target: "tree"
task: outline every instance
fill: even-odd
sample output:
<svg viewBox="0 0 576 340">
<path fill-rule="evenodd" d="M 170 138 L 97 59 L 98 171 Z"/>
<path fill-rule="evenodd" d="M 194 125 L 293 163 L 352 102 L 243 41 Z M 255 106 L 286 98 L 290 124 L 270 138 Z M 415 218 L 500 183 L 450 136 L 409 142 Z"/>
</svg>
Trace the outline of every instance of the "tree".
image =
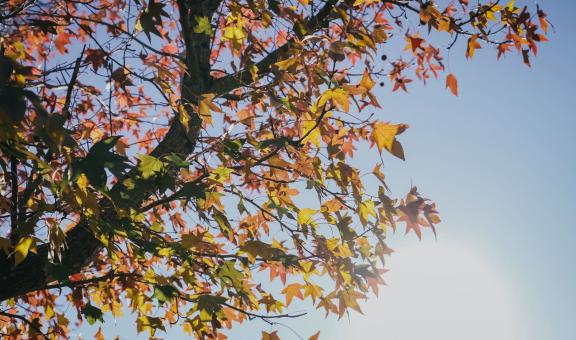
<svg viewBox="0 0 576 340">
<path fill-rule="evenodd" d="M 535 15 L 512 1 L 472 4 L 462 0 L 440 5 L 431 1 L 389 0 L 147 0 L 8 0 L 0 5 L 1 52 L 0 57 L 0 163 L 2 174 L 0 205 L 0 331 L 7 337 L 64 338 L 75 321 L 102 322 L 104 312 L 119 316 L 124 306 L 136 315 L 138 331 L 155 332 L 175 323 L 200 338 L 226 338 L 220 330 L 254 317 L 273 322 L 276 318 L 297 317 L 288 308 L 295 299 L 308 300 L 324 312 L 342 317 L 349 309 L 360 311 L 358 302 L 383 284 L 384 257 L 392 251 L 385 243 L 386 233 L 400 221 L 420 237 L 422 228 L 433 228 L 439 221 L 435 205 L 413 188 L 404 199 L 391 198 L 381 169 L 384 152 L 404 160 L 404 151 L 397 137 L 409 126 L 380 119 L 380 105 L 373 91 L 377 82 L 407 92 L 413 76 L 422 81 L 445 76 L 446 88 L 458 95 L 457 77 L 446 73 L 441 53 L 465 39 L 465 57 L 471 59 L 478 48 L 495 47 L 498 57 L 516 49 L 527 65 L 548 27 L 545 13 L 538 7 Z M 369 146 L 378 162 L 370 174 L 380 182 L 379 188 L 366 187 L 365 172 L 353 165 L 358 149 Z M 276 333 L 262 333 L 264 338 L 277 339 Z M 274 289 L 266 276 L 283 287 Z"/>
</svg>

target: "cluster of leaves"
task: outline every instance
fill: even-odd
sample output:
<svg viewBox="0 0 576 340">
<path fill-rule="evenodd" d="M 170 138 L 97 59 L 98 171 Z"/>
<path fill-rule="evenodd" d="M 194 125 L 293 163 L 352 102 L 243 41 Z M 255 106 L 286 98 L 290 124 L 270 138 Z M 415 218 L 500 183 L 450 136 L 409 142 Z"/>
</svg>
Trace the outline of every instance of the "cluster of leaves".
<svg viewBox="0 0 576 340">
<path fill-rule="evenodd" d="M 153 334 L 173 323 L 199 338 L 227 338 L 221 330 L 255 317 L 273 324 L 276 318 L 299 316 L 288 312 L 293 300 L 309 300 L 314 306 L 340 318 L 350 309 L 361 312 L 359 302 L 383 283 L 385 256 L 393 252 L 384 241 L 399 221 L 420 238 L 422 228 L 434 229 L 439 220 L 434 204 L 412 189 L 404 199 L 391 198 L 382 169 L 387 154 L 404 160 L 405 154 L 398 138 L 409 126 L 382 120 L 375 84 L 392 84 L 392 91 L 407 91 L 413 76 L 424 82 L 445 72 L 441 49 L 427 39 L 434 33 L 450 49 L 461 36 L 467 39 L 464 56 L 471 59 L 481 46 L 495 46 L 499 57 L 515 47 L 527 65 L 547 29 L 546 14 L 538 7 L 535 17 L 515 4 L 452 2 L 443 8 L 433 1 L 373 0 L 320 1 L 258 0 L 103 0 L 42 2 L 10 0 L 0 10 L 0 163 L 2 174 L 0 205 L 0 332 L 6 336 L 64 338 L 82 322 L 101 323 L 106 312 L 118 317 L 128 310 L 136 316 L 138 330 Z M 360 150 L 371 149 L 378 163 L 369 170 L 354 166 Z M 446 86 L 455 96 L 459 92 L 455 75 L 446 74 Z M 404 45 L 392 59 L 387 46 Z M 278 339 L 277 332 L 263 333 L 263 339 Z"/>
</svg>

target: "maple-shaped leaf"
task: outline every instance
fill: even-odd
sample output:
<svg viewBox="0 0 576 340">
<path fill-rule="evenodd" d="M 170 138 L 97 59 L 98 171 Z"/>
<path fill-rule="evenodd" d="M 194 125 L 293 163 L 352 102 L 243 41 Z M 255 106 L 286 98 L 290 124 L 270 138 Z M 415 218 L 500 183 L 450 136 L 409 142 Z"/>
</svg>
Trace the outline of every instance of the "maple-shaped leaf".
<svg viewBox="0 0 576 340">
<path fill-rule="evenodd" d="M 97 321 L 104 322 L 103 315 L 103 313 L 101 309 L 96 307 L 89 303 L 83 307 L 81 311 L 84 316 L 90 325 L 92 325 Z"/>
<path fill-rule="evenodd" d="M 163 8 L 167 5 L 154 1 L 156 0 L 149 0 L 148 4 L 146 8 L 142 13 L 139 19 L 139 24 L 150 41 L 151 39 L 150 33 L 152 33 L 160 37 L 162 36 L 161 32 L 158 30 L 157 26 L 162 27 L 162 17 L 169 17 L 169 14 Z"/>
<path fill-rule="evenodd" d="M 357 301 L 359 299 L 364 299 L 367 297 L 360 292 L 357 291 L 352 288 L 348 288 L 343 290 L 338 293 L 339 305 L 338 310 L 339 320 L 343 316 L 347 309 L 350 308 L 362 314 L 363 313 Z"/>
<path fill-rule="evenodd" d="M 332 100 L 333 103 L 338 105 L 344 112 L 349 112 L 349 101 L 348 94 L 345 90 L 341 88 L 336 89 L 332 89 L 328 90 L 321 95 L 318 101 L 318 107 L 321 108 L 325 106 L 328 100 Z"/>
<path fill-rule="evenodd" d="M 374 87 L 375 83 L 372 79 L 367 69 L 365 72 L 364 72 L 361 80 L 359 86 L 369 91 Z"/>
<path fill-rule="evenodd" d="M 398 89 L 402 89 L 404 92 L 408 92 L 407 89 L 406 84 L 407 84 L 413 81 L 411 79 L 404 77 L 399 77 L 395 79 L 395 82 L 392 91 L 394 92 L 398 90 Z"/>
<path fill-rule="evenodd" d="M 197 24 L 194 28 L 194 32 L 197 33 L 203 33 L 207 35 L 211 35 L 212 33 L 212 28 L 209 17 L 204 16 L 200 16 L 202 17 L 195 17 L 196 22 Z"/>
<path fill-rule="evenodd" d="M 396 140 L 396 136 L 400 134 L 405 131 L 409 126 L 405 124 L 391 124 L 383 122 L 376 122 L 373 126 L 371 137 L 372 141 L 376 144 L 380 152 L 384 149 L 388 150 L 392 154 L 397 157 L 404 160 L 404 155 L 402 147 L 398 141 Z"/>
<path fill-rule="evenodd" d="M 286 300 L 286 306 L 290 305 L 290 302 L 291 304 L 293 298 L 296 297 L 303 301 L 304 298 L 301 290 L 304 286 L 304 285 L 297 283 L 287 285 L 282 291 L 282 294 L 285 294 Z"/>
<path fill-rule="evenodd" d="M 416 187 L 413 187 L 403 202 L 397 209 L 402 213 L 398 220 L 406 223 L 406 234 L 412 230 L 415 232 L 419 239 L 421 239 L 421 226 L 427 227 L 431 226 L 427 219 L 423 214 L 428 205 L 427 200 L 420 196 Z M 436 213 L 434 206 L 428 206 L 428 215 L 434 216 Z M 435 230 L 433 227 L 434 234 L 436 234 Z"/>
<path fill-rule="evenodd" d="M 89 49 L 91 48 L 87 49 L 85 53 L 86 53 L 85 61 L 91 64 L 94 70 L 94 71 L 98 71 L 99 68 L 105 65 L 107 55 L 105 51 L 101 49 Z"/>
<path fill-rule="evenodd" d="M 277 331 L 274 331 L 270 333 L 263 331 L 262 332 L 262 340 L 280 340 L 280 338 L 277 334 Z"/>
<path fill-rule="evenodd" d="M 152 156 L 143 154 L 139 156 L 140 164 L 139 162 L 138 168 L 141 174 L 143 179 L 148 179 L 160 172 L 164 169 L 165 165 L 162 161 Z"/>
<path fill-rule="evenodd" d="M 121 67 L 120 67 L 113 72 L 112 71 L 111 78 L 114 80 L 118 87 L 124 88 L 127 86 L 133 86 L 134 84 L 129 77 L 129 73 L 128 72 L 125 68 Z"/>
<path fill-rule="evenodd" d="M 56 40 L 55 38 L 54 43 L 57 49 L 61 54 L 65 54 L 69 52 L 68 51 L 67 47 L 71 42 L 70 38 L 71 34 L 66 31 L 62 31 L 61 33 L 57 35 Z"/>
</svg>

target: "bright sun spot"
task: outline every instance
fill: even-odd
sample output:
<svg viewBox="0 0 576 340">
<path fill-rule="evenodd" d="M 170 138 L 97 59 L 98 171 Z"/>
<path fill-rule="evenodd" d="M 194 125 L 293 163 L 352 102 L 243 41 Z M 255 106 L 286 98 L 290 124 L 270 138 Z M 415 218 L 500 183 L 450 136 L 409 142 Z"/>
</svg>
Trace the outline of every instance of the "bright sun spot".
<svg viewBox="0 0 576 340">
<path fill-rule="evenodd" d="M 501 279 L 479 255 L 465 249 L 449 247 L 437 243 L 429 245 L 418 245 L 398 250 L 387 263 L 391 271 L 384 275 L 388 286 L 381 290 L 380 297 L 364 304 L 365 317 L 361 315 L 351 316 L 350 322 L 346 339 L 419 340 L 509 340 L 516 339 L 514 315 L 510 302 L 510 293 L 506 291 Z"/>
</svg>

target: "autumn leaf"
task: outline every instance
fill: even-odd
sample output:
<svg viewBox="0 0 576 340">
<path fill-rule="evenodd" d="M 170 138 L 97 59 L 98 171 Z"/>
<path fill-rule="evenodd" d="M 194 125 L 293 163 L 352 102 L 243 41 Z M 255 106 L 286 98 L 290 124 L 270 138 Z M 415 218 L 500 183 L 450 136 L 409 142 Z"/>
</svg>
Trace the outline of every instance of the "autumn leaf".
<svg viewBox="0 0 576 340">
<path fill-rule="evenodd" d="M 363 74 L 362 78 L 359 85 L 363 88 L 369 91 L 374 87 L 375 83 L 372 79 L 370 75 L 366 69 Z"/>
<path fill-rule="evenodd" d="M 296 58 L 292 58 L 288 59 L 277 62 L 274 64 L 279 70 L 284 71 L 286 70 L 297 63 L 298 59 Z"/>
<path fill-rule="evenodd" d="M 280 340 L 280 338 L 277 334 L 277 331 L 274 331 L 270 333 L 262 331 L 262 340 Z"/>
<path fill-rule="evenodd" d="M 304 285 L 297 283 L 287 285 L 282 291 L 282 294 L 284 294 L 286 298 L 286 306 L 289 306 L 291 303 L 293 298 L 296 297 L 301 300 L 305 299 L 304 298 L 301 290 L 304 286 Z"/>
<path fill-rule="evenodd" d="M 142 179 L 148 179 L 152 177 L 156 174 L 163 170 L 165 165 L 162 161 L 152 156 L 148 155 L 140 155 L 139 158 L 140 162 L 138 168 L 142 175 Z"/>
<path fill-rule="evenodd" d="M 91 64 L 94 70 L 94 71 L 98 71 L 100 67 L 104 66 L 106 62 L 106 59 L 107 55 L 105 51 L 101 49 L 92 49 L 88 48 L 90 49 L 86 49 L 85 54 L 86 54 L 85 61 Z"/>
<path fill-rule="evenodd" d="M 468 40 L 466 52 L 466 58 L 468 59 L 473 57 L 476 49 L 480 49 L 481 47 L 480 43 L 477 41 L 478 37 L 478 35 L 472 35 Z"/>
<path fill-rule="evenodd" d="M 408 125 L 402 124 L 396 125 L 383 122 L 378 122 L 374 124 L 371 136 L 372 141 L 376 144 L 380 153 L 384 149 L 388 150 L 391 153 L 399 158 L 404 159 L 403 151 L 396 140 L 396 136 L 400 134 L 408 128 Z"/>
<path fill-rule="evenodd" d="M 57 36 L 55 40 L 54 39 L 54 43 L 58 51 L 62 54 L 66 54 L 68 51 L 67 46 L 71 43 L 70 36 L 71 36 L 68 32 L 64 31 L 57 35 Z"/>
<path fill-rule="evenodd" d="M 359 308 L 368 291 L 377 292 L 383 282 L 385 256 L 392 254 L 386 238 L 398 223 L 405 223 L 407 232 L 436 234 L 440 219 L 434 203 L 413 190 L 403 199 L 394 197 L 385 185 L 390 175 L 381 163 L 371 170 L 359 165 L 361 158 L 381 162 L 384 150 L 404 160 L 404 151 L 398 137 L 408 126 L 379 120 L 387 114 L 377 82 L 409 101 L 408 87 L 413 83 L 434 84 L 446 71 L 445 87 L 458 96 L 457 78 L 446 70 L 446 56 L 456 36 L 466 36 L 466 57 L 471 60 L 482 41 L 499 57 L 514 48 L 525 63 L 538 53 L 550 24 L 541 7 L 480 0 L 471 8 L 469 2 L 351 0 L 347 1 L 300 0 L 296 1 L 188 1 L 140 0 L 123 2 L 96 0 L 90 1 L 47 1 L 9 13 L 13 28 L 3 32 L 0 62 L 0 214 L 9 221 L 0 232 L 0 299 L 19 302 L 5 311 L 17 315 L 3 331 L 24 338 L 71 337 L 78 325 L 119 320 L 124 311 L 135 317 L 131 327 L 156 339 L 158 331 L 177 326 L 190 338 L 223 340 L 232 327 L 254 317 L 281 323 L 283 317 L 297 316 L 285 306 L 299 299 L 339 318 Z M 386 43 L 399 34 L 404 46 Z M 262 337 L 277 339 L 277 333 L 271 330 Z"/>
<path fill-rule="evenodd" d="M 446 88 L 449 88 L 452 93 L 456 96 L 458 96 L 458 83 L 456 78 L 453 74 L 449 74 L 446 78 Z"/>
<path fill-rule="evenodd" d="M 15 264 L 18 265 L 24 261 L 28 255 L 30 251 L 36 253 L 36 243 L 34 238 L 27 236 L 20 239 L 15 247 L 14 253 L 15 259 Z"/>
<path fill-rule="evenodd" d="M 212 27 L 209 18 L 205 16 L 201 16 L 203 17 L 195 17 L 197 24 L 194 28 L 194 32 L 197 33 L 203 33 L 207 35 L 211 35 L 212 33 Z"/>
<path fill-rule="evenodd" d="M 311 337 L 310 336 L 308 340 L 317 340 L 319 339 L 320 331 L 317 332 L 313 335 Z"/>
<path fill-rule="evenodd" d="M 321 108 L 325 107 L 327 101 L 331 100 L 341 108 L 345 112 L 349 112 L 349 104 L 348 93 L 344 90 L 340 88 L 332 89 L 328 90 L 321 95 L 318 101 L 318 107 Z"/>
<path fill-rule="evenodd" d="M 316 223 L 313 218 L 313 217 L 317 212 L 316 210 L 309 208 L 302 208 L 298 213 L 298 215 L 297 222 L 302 225 L 312 225 L 312 226 L 316 225 Z"/>
<path fill-rule="evenodd" d="M 105 340 L 105 338 L 103 334 L 102 329 L 103 328 L 99 327 L 97 332 L 94 334 L 94 338 L 97 340 Z"/>
<path fill-rule="evenodd" d="M 204 121 L 208 124 L 212 124 L 212 111 L 217 112 L 223 112 L 217 105 L 212 102 L 215 96 L 214 94 L 206 94 L 202 96 L 202 100 L 199 102 L 198 111 L 203 121 Z"/>
</svg>

